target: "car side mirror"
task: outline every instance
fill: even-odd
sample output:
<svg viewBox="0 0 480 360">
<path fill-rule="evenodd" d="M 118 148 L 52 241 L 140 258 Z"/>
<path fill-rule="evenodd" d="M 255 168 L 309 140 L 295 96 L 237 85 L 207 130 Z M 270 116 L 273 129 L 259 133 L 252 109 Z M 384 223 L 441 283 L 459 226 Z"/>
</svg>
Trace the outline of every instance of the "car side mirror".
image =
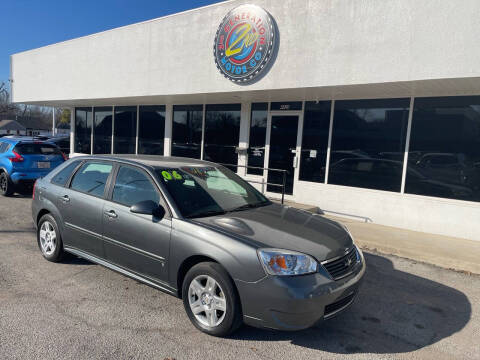
<svg viewBox="0 0 480 360">
<path fill-rule="evenodd" d="M 149 215 L 152 215 L 158 218 L 162 218 L 165 214 L 165 209 L 160 205 L 151 200 L 144 200 L 146 201 L 142 201 L 135 204 L 130 207 L 130 211 L 133 213 Z"/>
</svg>

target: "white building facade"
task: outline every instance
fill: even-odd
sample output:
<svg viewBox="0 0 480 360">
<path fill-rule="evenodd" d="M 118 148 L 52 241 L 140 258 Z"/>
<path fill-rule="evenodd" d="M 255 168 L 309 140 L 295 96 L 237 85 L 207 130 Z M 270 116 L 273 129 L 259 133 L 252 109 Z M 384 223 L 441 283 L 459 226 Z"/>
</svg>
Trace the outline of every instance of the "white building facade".
<svg viewBox="0 0 480 360">
<path fill-rule="evenodd" d="M 111 30 L 13 55 L 11 60 L 12 96 L 14 102 L 71 108 L 71 154 L 135 153 L 193 157 L 233 165 L 236 172 L 273 197 L 280 197 L 281 186 L 257 183 L 283 184 L 282 173 L 268 169 L 286 170 L 286 199 L 317 206 L 325 212 L 407 229 L 480 240 L 480 49 L 478 45 L 480 2 L 473 0 L 454 2 L 442 0 L 344 0 L 234 0 Z"/>
</svg>

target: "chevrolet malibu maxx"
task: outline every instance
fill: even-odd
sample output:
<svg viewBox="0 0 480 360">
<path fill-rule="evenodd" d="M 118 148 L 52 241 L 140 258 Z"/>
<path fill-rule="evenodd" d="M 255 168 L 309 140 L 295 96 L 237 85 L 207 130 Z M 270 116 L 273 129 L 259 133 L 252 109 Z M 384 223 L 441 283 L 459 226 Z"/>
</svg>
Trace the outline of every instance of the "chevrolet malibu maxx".
<svg viewBox="0 0 480 360">
<path fill-rule="evenodd" d="M 46 260 L 59 262 L 68 254 L 81 257 L 130 277 L 182 299 L 186 313 L 195 327 L 206 333 L 217 336 L 227 336 L 244 323 L 252 326 L 284 330 L 298 330 L 308 328 L 345 310 L 356 298 L 365 269 L 365 259 L 344 226 L 320 216 L 272 202 L 229 169 L 210 162 L 182 158 L 151 156 L 87 156 L 72 158 L 36 182 L 33 195 L 32 212 L 39 247 Z"/>
</svg>

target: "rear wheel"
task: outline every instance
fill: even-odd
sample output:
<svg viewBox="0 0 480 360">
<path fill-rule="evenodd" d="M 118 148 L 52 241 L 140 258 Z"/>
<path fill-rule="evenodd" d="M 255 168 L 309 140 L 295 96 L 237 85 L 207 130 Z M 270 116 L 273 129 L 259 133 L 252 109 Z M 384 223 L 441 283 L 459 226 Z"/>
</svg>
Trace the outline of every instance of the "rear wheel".
<svg viewBox="0 0 480 360">
<path fill-rule="evenodd" d="M 9 178 L 7 173 L 3 172 L 0 175 L 0 194 L 4 196 L 9 196 L 13 194 L 14 192 L 14 185 Z"/>
<path fill-rule="evenodd" d="M 234 332 L 242 323 L 242 318 L 240 302 L 236 289 L 231 279 L 228 274 L 219 264 L 211 262 L 204 262 L 196 265 L 189 270 L 184 279 L 182 290 L 184 306 L 188 316 L 193 324 L 200 330 L 208 334 L 215 336 L 226 336 Z"/>
<path fill-rule="evenodd" d="M 40 220 L 38 224 L 37 233 L 37 237 L 38 245 L 45 259 L 54 262 L 58 262 L 62 260 L 65 254 L 63 249 L 63 245 L 60 233 L 56 222 L 52 215 L 46 213 Z"/>
</svg>

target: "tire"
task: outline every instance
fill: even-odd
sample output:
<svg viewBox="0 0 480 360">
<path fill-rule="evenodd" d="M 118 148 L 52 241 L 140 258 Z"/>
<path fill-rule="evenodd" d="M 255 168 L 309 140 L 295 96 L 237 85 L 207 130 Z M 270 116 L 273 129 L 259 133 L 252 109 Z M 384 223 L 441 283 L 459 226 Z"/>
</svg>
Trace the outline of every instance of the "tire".
<svg viewBox="0 0 480 360">
<path fill-rule="evenodd" d="M 204 262 L 196 265 L 191 268 L 186 275 L 182 287 L 183 301 L 186 313 L 193 324 L 196 328 L 203 332 L 214 336 L 223 337 L 231 334 L 239 328 L 242 324 L 242 317 L 241 306 L 238 294 L 233 282 L 227 272 L 218 263 L 210 262 Z M 216 284 L 212 286 L 212 279 Z M 196 316 L 193 309 L 196 309 Z"/>
<path fill-rule="evenodd" d="M 14 185 L 11 181 L 7 173 L 3 171 L 0 175 L 0 194 L 4 196 L 11 196 L 14 192 Z"/>
<path fill-rule="evenodd" d="M 58 226 L 53 216 L 49 214 L 44 214 L 46 215 L 42 216 L 38 224 L 37 231 L 37 241 L 39 248 L 42 253 L 43 257 L 47 260 L 53 262 L 57 262 L 61 261 L 65 257 L 65 253 L 63 249 L 63 244 Z"/>
</svg>

